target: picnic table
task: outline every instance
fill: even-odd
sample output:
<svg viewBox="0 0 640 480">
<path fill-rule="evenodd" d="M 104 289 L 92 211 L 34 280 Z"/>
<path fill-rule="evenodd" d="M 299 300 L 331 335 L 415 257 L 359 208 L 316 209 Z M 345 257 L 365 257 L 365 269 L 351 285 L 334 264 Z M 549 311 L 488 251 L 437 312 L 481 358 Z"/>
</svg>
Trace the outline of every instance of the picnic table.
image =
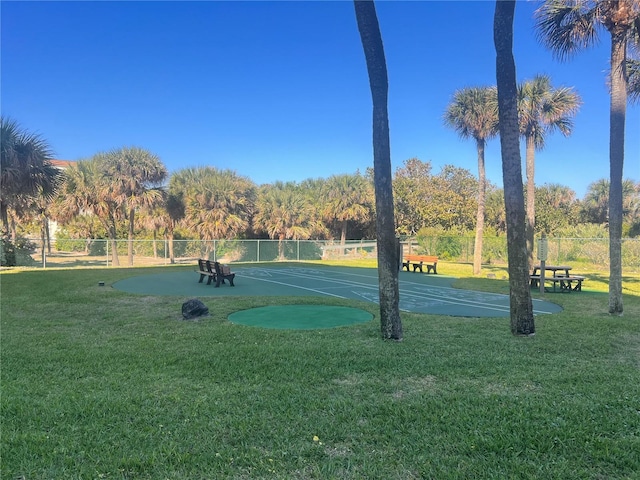
<svg viewBox="0 0 640 480">
<path fill-rule="evenodd" d="M 572 268 L 571 266 L 563 265 L 558 266 L 550 265 L 545 265 L 545 271 L 553 271 L 553 277 L 559 276 L 557 274 L 558 271 L 564 271 L 564 276 L 570 276 L 570 271 Z M 539 275 L 538 271 L 541 269 L 541 265 L 534 265 L 532 276 Z"/>
<path fill-rule="evenodd" d="M 574 275 L 571 274 L 572 267 L 567 265 L 545 265 L 544 270 L 552 272 L 550 277 L 545 276 L 544 281 L 553 283 L 553 293 L 557 292 L 556 287 L 558 285 L 561 292 L 581 291 L 582 282 L 584 281 L 586 277 Z M 538 272 L 542 269 L 540 265 L 533 266 L 533 272 L 530 277 L 530 283 L 532 288 L 540 287 L 541 276 Z"/>
</svg>

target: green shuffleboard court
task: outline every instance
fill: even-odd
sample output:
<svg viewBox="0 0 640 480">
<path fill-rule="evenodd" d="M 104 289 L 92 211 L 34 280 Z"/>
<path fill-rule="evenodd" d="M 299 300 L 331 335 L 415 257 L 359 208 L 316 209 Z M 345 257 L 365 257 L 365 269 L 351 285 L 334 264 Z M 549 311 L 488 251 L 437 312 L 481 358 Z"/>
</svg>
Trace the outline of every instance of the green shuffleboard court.
<svg viewBox="0 0 640 480">
<path fill-rule="evenodd" d="M 195 271 L 180 270 L 175 272 L 135 276 L 116 282 L 114 288 L 136 294 L 185 296 L 201 299 L 204 303 L 219 296 L 325 296 L 344 299 L 354 299 L 378 303 L 378 278 L 376 269 L 302 264 L 298 265 L 232 265 L 232 271 L 236 274 L 234 288 L 225 283 L 219 287 L 198 282 L 200 275 Z M 467 317 L 510 317 L 509 295 L 457 289 L 452 287 L 455 277 L 400 271 L 399 275 L 400 311 Z M 285 305 L 234 313 L 230 321 L 247 325 L 258 325 L 270 328 L 325 328 L 371 320 L 370 314 L 365 312 L 369 319 L 363 320 L 358 316 L 348 315 L 346 320 L 340 321 L 337 312 L 309 305 L 306 309 Z M 552 314 L 562 311 L 561 307 L 551 302 L 533 299 L 534 315 Z M 258 320 L 269 317 L 268 322 Z"/>
</svg>

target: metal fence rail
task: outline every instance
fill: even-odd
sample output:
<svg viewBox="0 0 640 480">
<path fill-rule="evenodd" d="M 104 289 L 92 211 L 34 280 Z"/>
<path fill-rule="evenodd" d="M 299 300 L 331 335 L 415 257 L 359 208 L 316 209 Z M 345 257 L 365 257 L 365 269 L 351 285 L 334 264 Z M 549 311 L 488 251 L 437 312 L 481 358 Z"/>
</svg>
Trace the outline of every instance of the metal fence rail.
<svg viewBox="0 0 640 480">
<path fill-rule="evenodd" d="M 194 263 L 199 258 L 207 258 L 228 263 L 245 262 L 305 261 L 350 258 L 376 258 L 376 242 L 371 240 L 351 241 L 341 245 L 339 241 L 309 240 L 174 240 L 172 256 L 168 240 L 134 240 L 132 264 L 128 261 L 128 240 L 84 239 L 79 240 L 59 239 L 51 244 L 51 252 L 37 240 L 32 240 L 36 247 L 31 255 L 32 261 L 31 266 L 103 266 L 112 266 L 113 243 L 116 247 L 120 266 L 167 265 L 171 263 Z M 548 263 L 576 263 L 604 270 L 609 268 L 609 243 L 607 238 L 548 238 Z M 465 237 L 451 237 L 442 236 L 423 239 L 420 243 L 414 240 L 406 240 L 402 242 L 404 253 L 420 253 L 436 255 L 443 261 L 470 263 L 473 259 L 474 238 Z M 483 242 L 483 264 L 505 265 L 507 260 L 506 237 L 486 237 Z M 629 238 L 622 241 L 623 269 L 630 272 L 640 272 L 640 238 Z"/>
</svg>

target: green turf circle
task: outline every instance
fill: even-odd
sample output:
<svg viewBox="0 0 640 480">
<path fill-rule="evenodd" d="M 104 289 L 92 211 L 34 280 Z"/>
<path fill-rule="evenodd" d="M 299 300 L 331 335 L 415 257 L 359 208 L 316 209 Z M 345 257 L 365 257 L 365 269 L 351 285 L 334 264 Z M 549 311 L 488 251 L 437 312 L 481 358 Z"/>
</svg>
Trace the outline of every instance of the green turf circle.
<svg viewBox="0 0 640 480">
<path fill-rule="evenodd" d="M 275 329 L 302 329 L 306 330 L 331 328 L 367 322 L 373 319 L 373 314 L 360 309 L 349 307 L 318 305 L 276 305 L 254 308 L 235 312 L 228 317 L 229 321 L 235 324 Z"/>
</svg>

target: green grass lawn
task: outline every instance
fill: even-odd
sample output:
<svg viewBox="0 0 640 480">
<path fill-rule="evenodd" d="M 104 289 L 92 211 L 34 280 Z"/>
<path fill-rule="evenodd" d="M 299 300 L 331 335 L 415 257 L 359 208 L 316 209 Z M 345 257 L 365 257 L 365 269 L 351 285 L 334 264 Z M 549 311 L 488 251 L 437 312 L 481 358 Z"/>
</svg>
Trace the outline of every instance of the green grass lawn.
<svg viewBox="0 0 640 480">
<path fill-rule="evenodd" d="M 592 272 L 581 293 L 544 295 L 566 309 L 559 314 L 536 317 L 537 334 L 532 338 L 512 337 L 508 319 L 446 317 L 421 314 L 403 314 L 404 342 L 381 341 L 377 305 L 318 297 L 237 297 L 205 299 L 212 316 L 199 321 L 183 321 L 180 312 L 183 297 L 136 296 L 98 285 L 151 271 L 147 269 L 77 269 L 11 272 L 1 274 L 1 479 L 468 479 L 472 478 L 601 479 L 640 479 L 640 276 L 625 279 L 624 317 L 609 317 L 605 275 Z M 225 318 L 240 309 L 279 303 L 312 303 L 353 306 L 375 313 L 373 322 L 330 330 L 282 331 L 232 325 Z M 506 293 L 505 269 L 488 269 L 481 278 L 471 278 L 471 266 L 448 264 L 447 271 L 463 277 L 456 286 Z M 159 272 L 191 267 L 154 267 Z"/>
</svg>

